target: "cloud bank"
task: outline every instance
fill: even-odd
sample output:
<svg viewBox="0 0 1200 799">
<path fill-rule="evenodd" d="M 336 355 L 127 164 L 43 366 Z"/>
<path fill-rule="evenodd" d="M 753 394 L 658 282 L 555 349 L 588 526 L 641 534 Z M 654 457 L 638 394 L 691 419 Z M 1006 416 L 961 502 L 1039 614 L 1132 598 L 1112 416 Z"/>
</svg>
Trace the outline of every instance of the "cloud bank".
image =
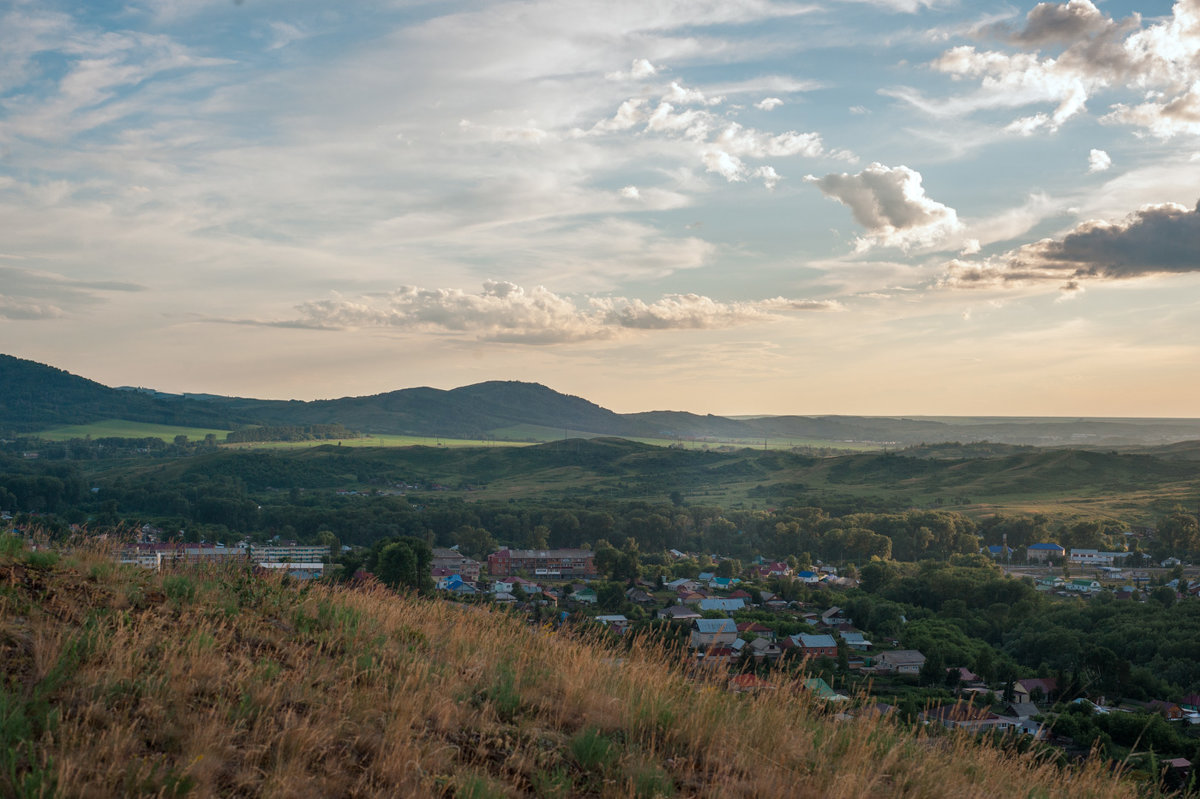
<svg viewBox="0 0 1200 799">
<path fill-rule="evenodd" d="M 478 294 L 455 289 L 403 287 L 383 297 L 366 297 L 353 300 L 339 297 L 305 303 L 297 307 L 299 315 L 293 319 L 247 323 L 281 327 L 335 330 L 350 328 L 385 327 L 451 334 L 470 334 L 479 340 L 531 344 L 556 344 L 613 338 L 625 332 L 646 331 L 716 329 L 772 320 L 794 312 L 840 310 L 841 304 L 828 300 L 775 298 L 745 302 L 722 302 L 694 293 L 666 295 L 652 302 L 622 297 L 589 297 L 581 303 L 540 286 L 529 290 L 507 281 L 486 281 Z"/>
</svg>

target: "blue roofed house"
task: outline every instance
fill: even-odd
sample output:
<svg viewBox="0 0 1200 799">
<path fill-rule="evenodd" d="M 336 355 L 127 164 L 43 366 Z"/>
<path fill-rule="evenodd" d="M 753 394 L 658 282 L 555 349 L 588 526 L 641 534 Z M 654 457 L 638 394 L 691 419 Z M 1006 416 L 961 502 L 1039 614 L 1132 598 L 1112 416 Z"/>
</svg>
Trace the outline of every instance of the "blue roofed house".
<svg viewBox="0 0 1200 799">
<path fill-rule="evenodd" d="M 785 642 L 785 646 L 796 649 L 803 657 L 837 657 L 837 643 L 832 635 L 822 634 L 816 635 L 798 634 L 789 637 Z"/>
<path fill-rule="evenodd" d="M 692 621 L 692 628 L 690 644 L 693 649 L 706 649 L 714 647 L 729 647 L 739 638 L 736 623 L 731 617 L 721 619 L 696 619 Z"/>
<path fill-rule="evenodd" d="M 700 600 L 697 604 L 698 608 L 701 612 L 708 611 L 736 612 L 745 608 L 745 603 L 744 599 L 738 598 L 706 598 Z"/>
<path fill-rule="evenodd" d="M 1026 556 L 1028 561 L 1038 561 L 1043 562 L 1053 559 L 1061 559 L 1065 557 L 1066 553 L 1065 549 L 1058 544 L 1041 542 L 1033 544 L 1028 546 Z"/>
</svg>

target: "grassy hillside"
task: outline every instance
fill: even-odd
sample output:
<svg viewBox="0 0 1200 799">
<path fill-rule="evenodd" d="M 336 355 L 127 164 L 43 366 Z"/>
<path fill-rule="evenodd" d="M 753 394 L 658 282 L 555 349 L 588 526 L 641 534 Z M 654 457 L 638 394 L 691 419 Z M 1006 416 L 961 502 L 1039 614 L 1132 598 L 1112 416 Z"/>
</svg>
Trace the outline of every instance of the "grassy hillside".
<svg viewBox="0 0 1200 799">
<path fill-rule="evenodd" d="M 1098 766 L 1068 773 L 1028 755 L 1007 754 L 937 730 L 916 732 L 875 718 L 837 722 L 817 701 L 784 682 L 754 697 L 729 694 L 723 680 L 702 681 L 686 676 L 677 659 L 642 644 L 626 648 L 530 627 L 515 618 L 478 608 L 398 596 L 388 591 L 300 587 L 234 570 L 162 575 L 118 566 L 87 552 L 58 559 L 53 553 L 23 551 L 9 538 L 0 548 L 0 796 L 127 796 L 758 797 L 1133 797 L 1137 791 Z"/>
<path fill-rule="evenodd" d="M 1200 491 L 1200 462 L 1077 450 L 983 447 L 983 456 L 969 457 L 969 448 L 922 449 L 912 453 L 869 453 L 820 458 L 785 452 L 746 449 L 720 452 L 661 448 L 622 439 L 574 439 L 522 447 L 340 447 L 329 445 L 293 450 L 221 451 L 170 462 L 84 463 L 95 482 L 147 473 L 162 481 L 189 480 L 198 477 L 235 477 L 251 491 L 283 486 L 325 490 L 356 485 L 379 487 L 398 482 L 438 483 L 450 490 L 469 487 L 469 498 L 506 499 L 510 497 L 663 499 L 676 490 L 688 500 L 710 504 L 772 507 L 795 502 L 831 506 L 842 500 L 866 499 L 872 507 L 937 507 L 984 514 L 1000 510 L 1047 514 L 1053 518 L 1108 517 L 1130 524 L 1146 522 L 1180 502 L 1191 503 Z"/>
</svg>

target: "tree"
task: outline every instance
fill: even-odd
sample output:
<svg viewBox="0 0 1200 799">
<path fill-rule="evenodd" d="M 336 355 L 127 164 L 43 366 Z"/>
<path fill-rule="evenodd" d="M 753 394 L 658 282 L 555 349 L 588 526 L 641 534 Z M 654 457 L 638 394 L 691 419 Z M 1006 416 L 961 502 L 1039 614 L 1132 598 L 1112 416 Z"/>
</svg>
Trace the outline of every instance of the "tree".
<svg viewBox="0 0 1200 799">
<path fill-rule="evenodd" d="M 454 530 L 453 537 L 462 552 L 470 557 L 481 560 L 496 549 L 497 545 L 496 541 L 486 529 L 469 525 L 463 525 Z"/>
</svg>

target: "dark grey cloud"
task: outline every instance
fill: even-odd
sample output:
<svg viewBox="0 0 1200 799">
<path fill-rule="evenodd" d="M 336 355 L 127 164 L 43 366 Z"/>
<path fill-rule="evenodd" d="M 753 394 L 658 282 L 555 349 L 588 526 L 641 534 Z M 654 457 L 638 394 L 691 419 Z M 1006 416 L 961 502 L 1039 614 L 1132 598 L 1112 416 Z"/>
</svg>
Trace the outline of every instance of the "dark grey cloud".
<svg viewBox="0 0 1200 799">
<path fill-rule="evenodd" d="M 1093 221 L 1084 222 L 1060 239 L 1046 239 L 1023 246 L 1004 255 L 979 261 L 958 260 L 951 262 L 943 284 L 961 287 L 1060 281 L 1066 289 L 1077 289 L 1087 280 L 1121 280 L 1149 275 L 1200 272 L 1200 205 L 1192 209 L 1176 204 L 1161 204 L 1143 207 L 1119 222 Z"/>
</svg>

